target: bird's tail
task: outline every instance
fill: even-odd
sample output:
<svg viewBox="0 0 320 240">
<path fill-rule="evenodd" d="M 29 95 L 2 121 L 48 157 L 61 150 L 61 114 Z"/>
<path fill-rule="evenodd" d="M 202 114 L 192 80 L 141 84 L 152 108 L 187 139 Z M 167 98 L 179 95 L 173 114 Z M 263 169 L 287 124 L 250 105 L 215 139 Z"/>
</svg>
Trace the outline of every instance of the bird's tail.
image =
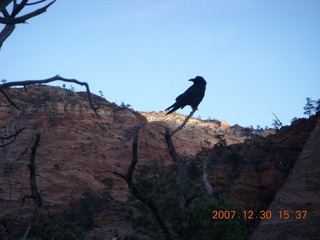
<svg viewBox="0 0 320 240">
<path fill-rule="evenodd" d="M 175 103 L 166 109 L 164 110 L 166 111 L 170 109 L 172 109 L 170 111 L 166 113 L 166 115 L 170 114 L 180 108 L 179 107 L 178 105 L 177 107 L 177 103 Z"/>
</svg>

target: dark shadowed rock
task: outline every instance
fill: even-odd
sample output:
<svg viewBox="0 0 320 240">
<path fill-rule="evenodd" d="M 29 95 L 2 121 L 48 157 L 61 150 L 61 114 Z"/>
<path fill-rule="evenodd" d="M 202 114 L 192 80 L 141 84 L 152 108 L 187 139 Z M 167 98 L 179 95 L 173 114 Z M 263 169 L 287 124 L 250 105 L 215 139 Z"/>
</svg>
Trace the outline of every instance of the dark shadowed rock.
<svg viewBox="0 0 320 240">
<path fill-rule="evenodd" d="M 251 238 L 252 240 L 279 239 L 285 239 L 314 240 L 319 239 L 320 235 L 320 157 L 320 119 L 311 134 L 295 164 L 294 168 L 277 194 L 269 209 L 273 213 L 273 217 L 267 220 L 263 220 Z M 289 219 L 280 218 L 278 211 L 287 211 L 290 215 Z M 306 217 L 303 219 L 299 219 L 299 212 L 295 211 L 307 211 Z"/>
</svg>

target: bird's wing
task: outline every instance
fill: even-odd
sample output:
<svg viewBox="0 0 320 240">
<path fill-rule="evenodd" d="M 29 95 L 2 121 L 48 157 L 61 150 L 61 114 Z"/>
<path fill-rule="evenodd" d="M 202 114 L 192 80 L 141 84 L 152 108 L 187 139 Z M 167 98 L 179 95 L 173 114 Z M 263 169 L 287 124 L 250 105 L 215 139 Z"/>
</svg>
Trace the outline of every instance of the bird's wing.
<svg viewBox="0 0 320 240">
<path fill-rule="evenodd" d="M 191 97 L 193 97 L 196 93 L 197 95 L 197 87 L 196 87 L 193 85 L 187 89 L 184 93 L 178 96 L 175 100 L 178 102 L 186 100 Z"/>
</svg>

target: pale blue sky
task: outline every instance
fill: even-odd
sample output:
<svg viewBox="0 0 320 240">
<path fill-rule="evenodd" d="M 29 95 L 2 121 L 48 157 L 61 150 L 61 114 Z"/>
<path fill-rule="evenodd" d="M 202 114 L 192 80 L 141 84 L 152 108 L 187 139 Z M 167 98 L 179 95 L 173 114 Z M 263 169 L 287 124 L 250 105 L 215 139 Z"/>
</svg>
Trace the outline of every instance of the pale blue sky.
<svg viewBox="0 0 320 240">
<path fill-rule="evenodd" d="M 273 117 L 270 111 L 274 112 L 282 122 L 288 125 L 293 117 L 302 117 L 307 96 L 317 100 L 320 96 L 320 0 L 220 0 L 90 0 L 58 0 L 44 14 L 29 20 L 27 24 L 18 25 L 13 33 L 4 44 L 0 52 L 0 78 L 10 81 L 48 78 L 58 74 L 66 78 L 75 78 L 89 83 L 93 93 L 98 94 L 101 90 L 107 100 L 113 102 L 131 104 L 134 109 L 140 111 L 161 111 L 173 103 L 175 98 L 189 87 L 191 83 L 186 80 L 201 75 L 207 80 L 207 91 L 204 99 L 195 115 L 205 119 L 209 117 L 220 120 L 225 119 L 229 124 L 271 126 Z M 187 107 L 179 113 L 188 114 L 191 108 Z"/>
</svg>

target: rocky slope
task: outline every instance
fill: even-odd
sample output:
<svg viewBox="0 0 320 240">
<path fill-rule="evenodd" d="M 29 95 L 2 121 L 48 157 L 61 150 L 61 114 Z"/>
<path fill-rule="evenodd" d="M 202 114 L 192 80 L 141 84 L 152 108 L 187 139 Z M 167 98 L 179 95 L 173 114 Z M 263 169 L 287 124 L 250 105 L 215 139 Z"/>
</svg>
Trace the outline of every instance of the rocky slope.
<svg viewBox="0 0 320 240">
<path fill-rule="evenodd" d="M 187 123 L 183 129 L 176 134 L 177 138 L 185 141 L 189 142 L 184 151 L 188 151 L 190 155 L 194 155 L 203 148 L 210 148 L 214 146 L 219 140 L 219 135 L 223 135 L 226 140 L 227 144 L 231 144 L 240 143 L 244 141 L 244 137 L 239 134 L 241 129 L 243 128 L 238 125 L 231 126 L 224 120 L 220 121 L 216 120 L 203 120 L 196 118 L 192 117 Z M 166 112 L 139 112 L 144 115 L 151 124 L 160 131 L 163 131 L 163 127 L 169 127 L 173 129 L 181 125 L 184 120 L 186 116 L 180 114 L 174 113 L 167 115 L 166 116 Z"/>
<path fill-rule="evenodd" d="M 15 142 L 0 150 L 0 165 L 2 174 L 0 176 L 0 196 L 1 206 L 5 206 L 0 211 L 4 222 L 8 223 L 16 214 L 13 210 L 20 209 L 20 201 L 23 194 L 31 194 L 29 183 L 29 169 L 30 149 L 38 132 L 41 136 L 36 159 L 37 184 L 43 198 L 43 205 L 46 211 L 62 210 L 72 201 L 78 201 L 85 192 L 99 193 L 105 189 L 104 179 L 111 179 L 113 183 L 113 196 L 117 201 L 127 201 L 126 183 L 109 172 L 112 171 L 125 172 L 131 159 L 131 147 L 135 127 L 141 120 L 143 124 L 139 140 L 139 162 L 161 161 L 167 164 L 171 163 L 163 135 L 166 127 L 175 128 L 176 124 L 162 122 L 150 123 L 145 116 L 132 110 L 120 107 L 96 96 L 94 98 L 95 105 L 99 105 L 98 115 L 90 108 L 85 93 L 77 93 L 57 87 L 41 86 L 33 86 L 26 89 L 16 88 L 6 90 L 7 93 L 21 110 L 17 110 L 6 100 L 4 96 L 0 94 L 0 123 L 1 129 L 0 136 L 8 136 L 15 133 L 16 129 L 24 129 L 18 136 Z M 230 127 L 220 126 L 216 122 L 208 123 L 200 128 L 196 125 L 202 122 L 197 119 L 191 119 L 191 123 L 173 138 L 180 154 L 189 157 L 195 155 L 202 147 L 204 140 L 210 139 L 212 144 L 218 140 L 213 136 Z M 33 201 L 27 199 L 24 204 L 23 209 L 26 214 L 19 214 L 23 217 L 33 209 Z M 229 134 L 228 142 L 241 142 L 243 138 Z M 183 116 L 174 113 L 175 123 L 180 122 Z"/>
<path fill-rule="evenodd" d="M 285 181 L 282 188 L 277 193 L 274 200 L 268 209 L 273 213 L 274 217 L 270 219 L 263 220 L 255 232 L 252 238 L 253 240 L 272 239 L 305 239 L 314 240 L 319 239 L 320 227 L 320 189 L 319 185 L 320 179 L 320 121 L 318 116 L 317 123 L 297 160 L 293 169 L 289 176 Z M 283 214 L 286 210 L 287 215 Z M 280 216 L 279 212 L 283 212 Z"/>
<path fill-rule="evenodd" d="M 312 187 L 319 177 L 320 159 L 319 153 L 314 152 L 307 155 L 301 160 L 301 151 L 306 149 L 310 141 L 317 145 L 316 140 L 320 136 L 313 132 L 317 130 L 316 125 L 319 122 L 320 114 L 313 116 L 309 119 L 300 119 L 294 122 L 291 126 L 283 128 L 276 134 L 265 137 L 257 137 L 240 144 L 236 144 L 224 147 L 215 147 L 211 150 L 205 150 L 198 153 L 198 157 L 202 159 L 206 158 L 211 151 L 212 156 L 208 160 L 209 176 L 210 182 L 214 188 L 216 194 L 222 193 L 238 202 L 248 211 L 252 211 L 257 214 L 253 219 L 248 219 L 249 235 L 259 224 L 260 220 L 258 214 L 261 210 L 268 210 L 270 203 L 273 217 L 262 222 L 263 228 L 259 226 L 259 230 L 252 239 L 279 239 L 282 234 L 279 222 L 285 223 L 286 220 L 282 219 L 278 221 L 274 220 L 277 216 L 279 210 L 294 211 L 303 208 L 311 209 L 315 210 L 311 217 L 310 221 L 313 222 L 312 216 L 318 212 L 316 210 L 319 192 L 319 189 L 311 188 L 306 183 L 310 183 Z M 289 178 L 295 178 L 289 186 L 292 192 L 286 192 L 281 196 L 281 200 L 288 198 L 289 200 L 285 200 L 280 208 L 273 210 L 272 206 L 277 199 L 274 199 L 279 190 L 288 188 L 287 184 Z M 309 188 L 312 193 L 308 204 L 305 202 L 307 197 L 303 201 L 293 194 L 297 191 L 301 191 L 301 195 L 310 193 Z M 311 166 L 310 160 L 314 166 L 313 170 L 304 168 L 304 174 L 296 174 L 302 170 L 299 166 L 302 160 L 307 166 Z M 274 234 L 269 232 L 271 228 L 267 228 L 271 222 L 275 226 L 279 227 L 279 231 Z M 202 162 L 198 161 L 197 166 L 201 169 Z M 301 190 L 295 189 L 295 184 L 299 185 Z M 289 232 L 290 221 L 287 221 L 288 230 Z M 289 237 L 283 239 L 293 239 Z M 319 227 L 314 229 L 320 230 Z"/>
<path fill-rule="evenodd" d="M 125 172 L 131 160 L 131 148 L 135 127 L 140 120 L 143 124 L 139 139 L 139 163 L 158 161 L 167 164 L 172 164 L 163 135 L 166 127 L 173 129 L 184 120 L 184 116 L 174 113 L 166 116 L 164 112 L 139 113 L 127 108 L 122 108 L 94 95 L 94 104 L 99 105 L 98 116 L 89 106 L 85 93 L 77 93 L 57 87 L 41 86 L 31 86 L 25 90 L 15 88 L 6 91 L 22 110 L 17 110 L 0 94 L 0 136 L 6 136 L 15 133 L 15 129 L 25 128 L 13 143 L 0 150 L 0 218 L 4 227 L 19 215 L 23 233 L 23 219 L 27 219 L 33 209 L 33 200 L 27 199 L 21 207 L 21 197 L 31 193 L 29 182 L 29 170 L 30 148 L 33 144 L 37 133 L 41 134 L 36 160 L 37 183 L 43 199 L 43 208 L 45 212 L 61 211 L 71 203 L 79 201 L 85 192 L 100 194 L 106 190 L 106 180 L 113 182 L 113 196 L 116 201 L 109 203 L 110 207 L 97 213 L 94 218 L 95 230 L 93 234 L 100 239 L 107 239 L 116 236 L 115 230 L 123 235 L 130 230 L 130 223 L 123 220 L 126 208 L 127 188 L 124 181 L 109 172 L 112 171 Z M 267 209 L 278 191 L 285 187 L 287 177 L 295 172 L 296 161 L 320 116 L 315 116 L 307 120 L 298 119 L 292 126 L 283 128 L 277 134 L 264 137 L 258 136 L 251 140 L 245 140 L 239 134 L 240 126 L 230 126 L 224 121 L 211 120 L 203 121 L 192 117 L 186 127 L 174 136 L 173 140 L 179 153 L 191 160 L 197 173 L 193 178 L 201 184 L 202 161 L 213 150 L 213 154 L 209 161 L 209 177 L 216 194 L 222 193 L 242 204 L 246 209 L 256 211 Z M 211 148 L 218 142 L 222 133 L 229 145 Z M 307 152 L 304 158 L 300 157 L 297 163 L 308 161 L 308 156 L 317 156 Z M 265 228 L 259 227 L 255 237 L 265 232 Z M 293 179 L 305 179 L 306 176 L 299 176 L 295 173 Z M 260 223 L 252 220 L 251 225 L 253 229 Z M 315 160 L 311 163 L 319 167 Z M 306 182 L 313 182 L 313 177 Z M 301 191 L 305 188 L 301 184 Z"/>
</svg>

